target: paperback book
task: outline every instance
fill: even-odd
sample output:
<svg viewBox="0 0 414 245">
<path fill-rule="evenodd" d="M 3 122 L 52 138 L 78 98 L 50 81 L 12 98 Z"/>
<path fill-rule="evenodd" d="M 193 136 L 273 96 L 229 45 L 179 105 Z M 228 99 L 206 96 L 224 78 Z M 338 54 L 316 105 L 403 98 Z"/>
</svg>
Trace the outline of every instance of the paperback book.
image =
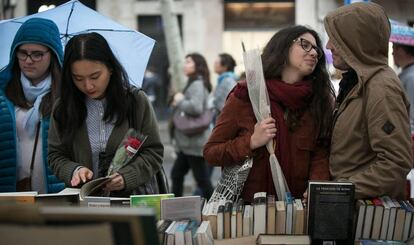
<svg viewBox="0 0 414 245">
<path fill-rule="evenodd" d="M 312 244 L 322 244 L 327 242 L 331 242 L 337 244 L 352 244 L 353 223 L 354 209 L 354 196 L 355 188 L 352 182 L 320 182 L 310 181 L 308 189 L 309 193 L 308 198 L 308 228 L 309 234 L 312 240 Z"/>
</svg>

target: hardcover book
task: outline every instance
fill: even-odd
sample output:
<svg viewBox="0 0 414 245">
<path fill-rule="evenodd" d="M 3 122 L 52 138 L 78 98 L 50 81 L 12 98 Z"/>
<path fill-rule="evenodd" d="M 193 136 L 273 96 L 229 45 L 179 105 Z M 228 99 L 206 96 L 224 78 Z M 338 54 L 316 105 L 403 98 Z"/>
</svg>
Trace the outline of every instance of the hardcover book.
<svg viewBox="0 0 414 245">
<path fill-rule="evenodd" d="M 244 209 L 243 218 L 243 236 L 248 236 L 253 234 L 253 206 L 251 205 L 245 205 Z"/>
<path fill-rule="evenodd" d="M 267 213 L 266 232 L 268 234 L 275 234 L 275 230 L 276 224 L 275 226 L 276 220 L 276 203 L 275 196 L 271 195 L 268 195 L 267 200 Z"/>
<path fill-rule="evenodd" d="M 286 221 L 285 225 L 286 227 L 285 234 L 293 234 L 293 218 L 294 214 L 293 203 L 293 198 L 290 192 L 286 192 L 285 198 L 286 197 L 285 203 L 286 209 Z"/>
<path fill-rule="evenodd" d="M 390 212 L 391 208 L 389 204 L 385 201 L 384 197 L 380 197 L 381 200 L 384 207 L 384 210 L 382 222 L 380 235 L 380 239 L 384 240 L 387 238 L 388 226 L 389 226 Z"/>
<path fill-rule="evenodd" d="M 372 229 L 371 234 L 371 239 L 375 239 L 376 240 L 380 239 L 380 237 L 382 221 L 384 214 L 384 207 L 382 203 L 382 200 L 378 198 L 376 198 L 372 199 L 372 201 L 375 206 L 373 221 Z"/>
<path fill-rule="evenodd" d="M 304 222 L 305 218 L 304 214 L 304 210 L 301 199 L 295 199 L 293 204 L 294 208 L 294 211 L 293 234 L 298 235 L 304 235 L 305 231 L 304 230 Z"/>
<path fill-rule="evenodd" d="M 233 204 L 232 201 L 228 201 L 225 203 L 224 212 L 223 222 L 224 226 L 224 239 L 227 239 L 231 237 L 231 220 Z"/>
<path fill-rule="evenodd" d="M 366 208 L 364 222 L 362 237 L 362 238 L 366 239 L 370 239 L 371 237 L 371 232 L 372 228 L 373 220 L 374 215 L 375 207 L 372 201 L 370 200 L 365 200 Z"/>
<path fill-rule="evenodd" d="M 357 200 L 356 203 L 356 208 L 358 213 L 357 216 L 355 232 L 355 241 L 357 241 L 361 239 L 362 238 L 362 234 L 364 222 L 365 213 L 366 209 L 366 205 L 364 200 Z"/>
<path fill-rule="evenodd" d="M 259 192 L 254 194 L 254 198 L 253 202 L 254 202 L 253 208 L 254 212 L 253 217 L 254 222 L 253 229 L 253 235 L 257 235 L 261 233 L 266 233 L 266 192 Z"/>
<path fill-rule="evenodd" d="M 286 206 L 284 201 L 276 201 L 276 234 L 285 234 L 286 228 Z"/>
<path fill-rule="evenodd" d="M 237 203 L 237 208 L 236 213 L 237 211 L 236 218 L 236 237 L 242 237 L 243 235 L 243 220 L 244 204 L 244 200 L 240 198 Z"/>
<path fill-rule="evenodd" d="M 313 243 L 317 244 L 327 242 L 334 242 L 337 244 L 352 244 L 354 207 L 354 200 L 355 186 L 350 182 L 310 181 L 308 189 L 308 230 Z"/>
</svg>

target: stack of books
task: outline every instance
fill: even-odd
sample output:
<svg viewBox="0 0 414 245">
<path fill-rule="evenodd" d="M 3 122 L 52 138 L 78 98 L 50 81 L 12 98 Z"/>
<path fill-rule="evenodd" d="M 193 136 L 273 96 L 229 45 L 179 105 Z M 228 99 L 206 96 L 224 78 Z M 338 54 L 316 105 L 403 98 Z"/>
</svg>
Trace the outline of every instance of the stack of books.
<svg viewBox="0 0 414 245">
<path fill-rule="evenodd" d="M 252 204 L 244 204 L 244 200 L 240 199 L 235 204 L 230 201 L 212 202 L 205 204 L 202 213 L 202 219 L 210 222 L 212 232 L 214 239 L 221 239 L 236 238 L 262 234 L 281 234 L 302 235 L 307 234 L 306 217 L 306 207 L 301 199 L 294 199 L 289 192 L 285 195 L 288 196 L 287 201 L 276 201 L 275 196 L 268 195 L 264 192 L 259 192 L 254 194 L 254 200 Z"/>
</svg>

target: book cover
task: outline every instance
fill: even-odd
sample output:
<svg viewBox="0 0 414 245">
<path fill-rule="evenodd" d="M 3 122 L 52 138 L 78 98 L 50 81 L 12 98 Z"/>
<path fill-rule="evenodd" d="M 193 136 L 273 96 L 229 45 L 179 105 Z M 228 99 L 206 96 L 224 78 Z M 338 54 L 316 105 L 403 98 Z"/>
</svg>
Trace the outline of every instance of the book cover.
<svg viewBox="0 0 414 245">
<path fill-rule="evenodd" d="M 38 194 L 37 190 L 32 192 L 8 192 L 0 193 L 0 201 L 4 202 L 21 203 L 29 203 L 34 204 L 35 202 L 35 196 L 39 195 Z"/>
<path fill-rule="evenodd" d="M 373 221 L 372 229 L 371 234 L 371 239 L 377 240 L 381 238 L 380 237 L 382 221 L 384 214 L 384 207 L 382 203 L 382 200 L 378 198 L 373 198 L 372 201 L 375 207 Z"/>
<path fill-rule="evenodd" d="M 110 197 L 89 196 L 88 196 L 86 196 L 80 202 L 80 206 L 85 207 L 100 207 L 105 208 L 105 207 L 109 208 L 111 206 Z"/>
<path fill-rule="evenodd" d="M 253 206 L 251 205 L 245 205 L 244 209 L 243 218 L 243 236 L 248 236 L 253 234 Z"/>
<path fill-rule="evenodd" d="M 411 222 L 410 230 L 408 238 L 409 237 L 410 239 L 414 239 L 414 215 L 411 216 L 413 216 Z M 412 200 L 413 199 L 410 199 L 406 201 L 410 204 L 410 205 L 413 210 L 414 210 L 414 206 Z"/>
<path fill-rule="evenodd" d="M 344 243 L 351 244 L 352 242 L 353 228 L 354 204 L 354 200 L 355 186 L 350 182 L 314 181 L 310 181 L 308 189 L 308 230 L 310 236 L 315 243 L 331 241 L 337 243 Z"/>
<path fill-rule="evenodd" d="M 286 227 L 285 234 L 292 234 L 293 230 L 293 217 L 294 213 L 293 206 L 293 198 L 290 192 L 286 192 L 285 198 L 286 197 L 285 201 L 286 211 L 286 221 L 285 225 Z"/>
<path fill-rule="evenodd" d="M 224 227 L 224 239 L 227 239 L 231 237 L 231 217 L 233 204 L 232 201 L 228 201 L 225 203 L 224 210 L 224 223 L 223 221 Z"/>
<path fill-rule="evenodd" d="M 203 221 L 200 225 L 196 232 L 195 239 L 197 245 L 213 245 L 214 243 L 213 235 L 211 229 L 210 222 L 208 221 Z"/>
<path fill-rule="evenodd" d="M 217 239 L 224 239 L 224 213 L 225 205 L 224 203 L 220 203 L 218 207 L 217 216 Z"/>
<path fill-rule="evenodd" d="M 164 199 L 161 199 L 161 219 L 168 220 L 180 220 L 184 219 L 201 221 L 201 200 L 200 196 L 186 196 L 184 197 L 172 197 Z"/>
<path fill-rule="evenodd" d="M 304 214 L 304 210 L 301 199 L 295 199 L 293 204 L 294 208 L 294 214 L 295 219 L 293 223 L 293 234 L 298 235 L 304 235 L 304 222 L 305 218 Z"/>
<path fill-rule="evenodd" d="M 285 234 L 286 228 L 286 205 L 284 201 L 276 201 L 276 234 Z"/>
<path fill-rule="evenodd" d="M 231 238 L 236 238 L 237 236 L 237 206 L 235 205 L 233 205 L 232 210 L 230 224 L 231 222 Z"/>
<path fill-rule="evenodd" d="M 39 194 L 35 196 L 35 203 L 40 205 L 57 206 L 78 206 L 79 204 L 79 194 L 75 193 L 69 193 L 65 194 L 57 193 L 51 193 L 49 194 Z"/>
<path fill-rule="evenodd" d="M 193 243 L 193 238 L 195 235 L 198 228 L 200 224 L 200 221 L 196 220 L 189 220 L 189 222 L 184 233 L 185 243 L 187 245 L 192 245 Z"/>
<path fill-rule="evenodd" d="M 268 195 L 267 198 L 267 213 L 266 232 L 268 234 L 275 234 L 276 230 L 275 231 L 276 223 L 276 203 L 275 196 L 273 195 Z"/>
<path fill-rule="evenodd" d="M 161 200 L 163 199 L 175 197 L 173 193 L 169 193 L 167 194 L 162 194 L 142 195 L 131 195 L 130 198 L 130 206 L 133 207 L 150 207 L 154 209 L 156 214 L 156 218 L 159 220 L 160 219 L 161 207 Z"/>
<path fill-rule="evenodd" d="M 170 225 L 166 230 L 165 233 L 164 241 L 164 245 L 175 245 L 175 232 L 178 226 L 178 222 L 180 221 L 173 221 Z"/>
<path fill-rule="evenodd" d="M 311 244 L 311 240 L 309 236 L 307 235 L 288 235 L 268 234 L 260 234 L 257 239 L 257 244 L 260 245 L 309 245 Z"/>
<path fill-rule="evenodd" d="M 219 202 L 212 202 L 208 203 L 208 201 L 204 206 L 202 213 L 202 217 L 203 221 L 209 221 L 211 231 L 214 239 L 217 239 L 217 222 L 218 208 L 220 204 Z"/>
<path fill-rule="evenodd" d="M 390 214 L 389 218 L 388 227 L 387 231 L 386 240 L 391 240 L 393 239 L 396 216 L 397 210 L 395 205 L 391 198 L 389 196 L 385 196 L 384 195 L 383 200 L 390 208 Z"/>
<path fill-rule="evenodd" d="M 355 244 L 360 245 L 404 245 L 407 244 L 401 241 L 387 240 L 378 240 L 364 239 Z"/>
<path fill-rule="evenodd" d="M 168 220 L 160 220 L 157 224 L 157 231 L 159 236 L 159 240 L 161 244 L 164 244 L 165 234 L 165 233 L 168 228 L 172 223 L 174 221 Z"/>
<path fill-rule="evenodd" d="M 403 236 L 402 240 L 404 241 L 408 240 L 410 232 L 410 228 L 412 219 L 412 214 L 414 210 L 414 209 L 410 203 L 409 202 L 409 201 L 402 200 L 401 199 L 400 204 L 405 210 L 405 218 L 403 232 Z"/>
<path fill-rule="evenodd" d="M 400 203 L 396 200 L 393 199 L 394 204 L 396 207 L 396 218 L 395 222 L 393 239 L 391 240 L 402 240 L 403 236 L 403 232 L 404 226 L 405 216 L 406 212 L 404 208 L 401 207 Z"/>
<path fill-rule="evenodd" d="M 380 197 L 380 198 L 382 202 L 383 207 L 384 205 L 384 210 L 382 223 L 381 226 L 380 238 L 379 239 L 383 240 L 387 239 L 388 225 L 389 227 L 390 211 L 391 207 L 390 206 L 385 200 L 384 197 Z"/>
<path fill-rule="evenodd" d="M 266 192 L 259 192 L 254 194 L 253 204 L 253 208 L 254 212 L 253 217 L 254 224 L 253 225 L 253 235 L 257 235 L 261 233 L 266 233 Z"/>
<path fill-rule="evenodd" d="M 177 221 L 177 223 L 178 223 L 174 233 L 175 239 L 175 244 L 185 244 L 185 232 L 187 227 L 189 223 L 189 221 L 187 220 L 183 220 L 181 221 Z"/>
<path fill-rule="evenodd" d="M 364 222 L 366 207 L 365 201 L 363 200 L 357 200 L 356 202 L 357 216 L 355 232 L 355 241 L 360 240 L 362 236 L 362 234 Z"/>
<path fill-rule="evenodd" d="M 375 207 L 372 201 L 370 200 L 365 200 L 366 208 L 364 222 L 362 237 L 362 238 L 366 239 L 370 239 L 371 237 L 371 233 L 373 221 Z"/>
<path fill-rule="evenodd" d="M 240 198 L 237 203 L 236 212 L 236 237 L 242 237 L 243 235 L 243 218 L 244 204 L 244 200 L 241 198 Z"/>
</svg>

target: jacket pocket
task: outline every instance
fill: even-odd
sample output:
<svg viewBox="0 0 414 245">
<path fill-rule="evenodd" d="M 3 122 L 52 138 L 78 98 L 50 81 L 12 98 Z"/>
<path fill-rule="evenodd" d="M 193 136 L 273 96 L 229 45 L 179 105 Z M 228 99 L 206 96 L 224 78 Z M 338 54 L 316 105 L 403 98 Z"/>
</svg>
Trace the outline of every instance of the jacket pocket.
<svg viewBox="0 0 414 245">
<path fill-rule="evenodd" d="M 314 151 L 315 147 L 314 142 L 308 137 L 297 137 L 297 141 L 295 145 L 294 154 L 295 155 L 291 156 L 293 161 L 293 175 L 294 175 L 298 178 L 307 178 L 309 175 L 309 171 L 312 153 Z"/>
</svg>

